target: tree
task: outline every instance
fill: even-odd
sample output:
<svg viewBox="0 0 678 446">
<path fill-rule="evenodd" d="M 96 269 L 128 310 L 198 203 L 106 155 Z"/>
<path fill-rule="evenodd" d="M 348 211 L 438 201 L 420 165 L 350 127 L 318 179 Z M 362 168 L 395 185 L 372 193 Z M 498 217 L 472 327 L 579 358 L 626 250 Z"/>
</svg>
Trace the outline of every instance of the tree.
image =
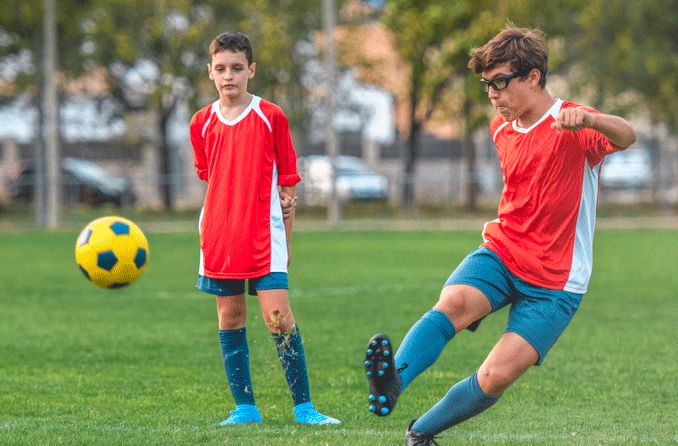
<svg viewBox="0 0 678 446">
<path fill-rule="evenodd" d="M 60 176 L 59 141 L 61 137 L 58 126 L 58 95 L 57 88 L 60 74 L 62 79 L 81 72 L 83 66 L 73 62 L 77 57 L 76 43 L 79 37 L 78 29 L 68 20 L 79 17 L 80 9 L 71 3 L 58 10 L 54 1 L 45 2 L 33 0 L 24 2 L 10 1 L 0 12 L 0 68 L 3 72 L 3 78 L 0 82 L 0 104 L 8 102 L 19 96 L 28 96 L 38 113 L 41 131 L 35 131 L 36 148 L 34 158 L 35 177 L 33 186 L 37 224 L 51 229 L 58 225 L 60 204 Z M 61 58 L 68 68 L 64 70 L 57 70 L 56 41 L 57 27 L 64 49 Z M 35 31 L 43 29 L 44 33 Z"/>
<path fill-rule="evenodd" d="M 418 141 L 421 128 L 438 107 L 442 105 L 448 115 L 462 123 L 464 160 L 468 174 L 467 194 L 467 207 L 475 210 L 478 187 L 475 163 L 475 152 L 471 137 L 473 131 L 487 119 L 486 103 L 481 102 L 482 97 L 477 82 L 467 68 L 469 52 L 473 47 L 483 44 L 505 21 L 504 15 L 494 13 L 495 2 L 470 0 L 453 2 L 398 0 L 387 3 L 382 21 L 393 34 L 399 55 L 408 67 L 410 76 L 409 95 L 409 125 L 407 146 L 404 163 L 403 208 L 410 209 L 414 201 L 414 184 L 413 180 L 418 151 Z M 448 91 L 454 92 L 457 99 L 446 104 L 440 104 Z"/>
<path fill-rule="evenodd" d="M 95 4 L 84 23 L 93 49 L 91 57 L 95 63 L 106 68 L 114 96 L 123 104 L 126 110 L 154 110 L 157 114 L 157 132 L 159 139 L 163 200 L 164 206 L 171 209 L 173 202 L 170 174 L 170 146 L 167 137 L 167 127 L 170 117 L 182 100 L 188 100 L 195 106 L 214 100 L 216 93 L 207 76 L 208 48 L 210 41 L 218 34 L 225 31 L 243 31 L 249 35 L 253 43 L 258 70 L 252 87 L 261 95 L 280 104 L 286 111 L 293 127 L 303 127 L 306 118 L 303 86 L 301 80 L 304 65 L 302 56 L 297 47 L 300 41 L 307 40 L 319 25 L 319 6 L 316 0 L 303 2 L 263 0 L 244 2 L 217 0 L 200 1 L 174 0 L 155 2 L 142 6 L 134 0 L 94 0 Z"/>
</svg>

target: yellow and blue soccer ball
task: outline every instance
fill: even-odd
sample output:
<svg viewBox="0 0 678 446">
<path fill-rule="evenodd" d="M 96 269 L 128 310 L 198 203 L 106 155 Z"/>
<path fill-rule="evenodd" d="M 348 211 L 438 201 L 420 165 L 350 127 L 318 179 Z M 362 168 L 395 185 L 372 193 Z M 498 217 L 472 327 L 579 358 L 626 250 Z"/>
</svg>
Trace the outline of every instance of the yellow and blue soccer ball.
<svg viewBox="0 0 678 446">
<path fill-rule="evenodd" d="M 147 240 L 143 232 L 133 221 L 117 216 L 108 216 L 91 221 L 81 232 L 76 242 L 75 249 L 75 260 L 84 276 L 91 282 L 101 287 L 111 289 L 120 288 L 128 285 L 141 277 L 145 271 L 149 256 L 149 249 Z"/>
</svg>

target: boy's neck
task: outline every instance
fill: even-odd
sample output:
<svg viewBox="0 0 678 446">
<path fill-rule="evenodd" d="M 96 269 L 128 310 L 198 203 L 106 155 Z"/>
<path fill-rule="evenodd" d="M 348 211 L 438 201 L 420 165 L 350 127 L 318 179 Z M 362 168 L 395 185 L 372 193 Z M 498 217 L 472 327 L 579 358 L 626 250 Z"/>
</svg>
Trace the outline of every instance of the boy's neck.
<svg viewBox="0 0 678 446">
<path fill-rule="evenodd" d="M 219 103 L 221 112 L 224 117 L 225 118 L 230 120 L 238 117 L 250 103 L 253 97 L 251 93 L 248 92 L 242 95 L 232 98 L 225 97 L 221 97 Z"/>
</svg>

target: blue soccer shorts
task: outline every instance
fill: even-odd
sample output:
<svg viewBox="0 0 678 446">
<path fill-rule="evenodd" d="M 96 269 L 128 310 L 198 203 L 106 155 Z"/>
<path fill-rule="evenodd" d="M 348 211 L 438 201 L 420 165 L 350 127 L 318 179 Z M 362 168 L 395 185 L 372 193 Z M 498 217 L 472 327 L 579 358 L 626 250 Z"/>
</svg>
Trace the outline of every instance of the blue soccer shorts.
<svg viewBox="0 0 678 446">
<path fill-rule="evenodd" d="M 220 296 L 236 296 L 244 294 L 245 286 L 245 279 L 215 279 L 199 275 L 196 284 L 196 288 L 207 293 Z M 272 272 L 267 275 L 256 278 L 248 279 L 248 295 L 257 295 L 257 290 L 289 289 L 287 272 Z"/>
<path fill-rule="evenodd" d="M 511 304 L 506 332 L 513 332 L 525 339 L 539 354 L 537 365 L 541 364 L 548 352 L 568 325 L 580 305 L 583 295 L 562 290 L 554 290 L 536 286 L 525 281 L 510 272 L 496 253 L 486 247 L 480 247 L 469 254 L 449 277 L 445 285 L 458 284 L 468 285 L 480 290 L 490 302 L 493 312 Z"/>
</svg>

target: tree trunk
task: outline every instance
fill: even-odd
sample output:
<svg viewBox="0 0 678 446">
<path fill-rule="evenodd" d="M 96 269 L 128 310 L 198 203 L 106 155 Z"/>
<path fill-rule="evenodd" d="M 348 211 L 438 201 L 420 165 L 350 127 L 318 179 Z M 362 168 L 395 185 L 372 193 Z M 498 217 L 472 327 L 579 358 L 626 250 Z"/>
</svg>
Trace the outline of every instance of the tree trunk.
<svg viewBox="0 0 678 446">
<path fill-rule="evenodd" d="M 408 211 L 412 209 L 414 205 L 414 178 L 417 155 L 419 131 L 421 124 L 417 119 L 416 115 L 416 111 L 418 103 L 418 82 L 413 78 L 410 95 L 410 111 L 409 134 L 405 153 L 402 198 L 401 207 L 403 211 Z"/>
<path fill-rule="evenodd" d="M 173 178 L 171 166 L 171 148 L 168 140 L 167 133 L 168 122 L 176 101 L 172 101 L 172 105 L 166 108 L 160 105 L 159 114 L 159 136 L 158 140 L 159 146 L 159 174 L 160 179 L 159 184 L 163 205 L 166 210 L 174 210 Z"/>
<path fill-rule="evenodd" d="M 475 145 L 471 133 L 468 123 L 466 122 L 464 126 L 464 132 L 462 144 L 463 164 L 466 172 L 465 197 L 464 207 L 466 211 L 473 212 L 477 211 L 478 206 L 477 201 L 479 190 L 479 186 Z M 471 110 L 471 103 L 469 99 L 465 99 L 463 104 L 464 116 L 470 116 Z"/>
</svg>

